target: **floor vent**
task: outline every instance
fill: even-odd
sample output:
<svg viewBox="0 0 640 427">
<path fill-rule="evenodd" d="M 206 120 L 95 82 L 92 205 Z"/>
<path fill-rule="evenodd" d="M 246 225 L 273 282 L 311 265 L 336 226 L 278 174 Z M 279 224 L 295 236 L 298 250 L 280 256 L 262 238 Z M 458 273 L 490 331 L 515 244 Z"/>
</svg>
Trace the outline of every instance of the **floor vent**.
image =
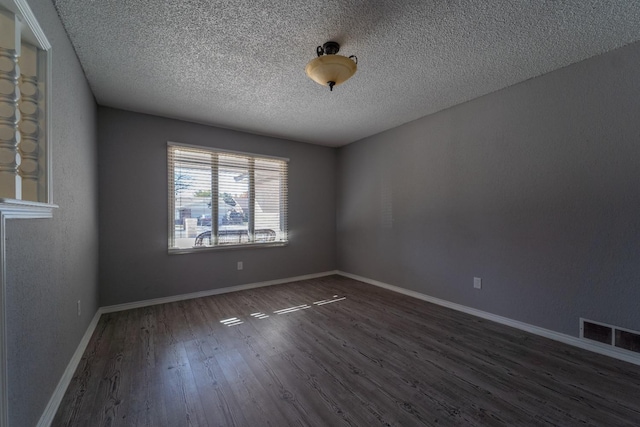
<svg viewBox="0 0 640 427">
<path fill-rule="evenodd" d="M 594 341 L 636 353 L 640 353 L 640 332 L 639 332 L 615 326 L 580 318 L 580 337 L 589 340 Z"/>
</svg>

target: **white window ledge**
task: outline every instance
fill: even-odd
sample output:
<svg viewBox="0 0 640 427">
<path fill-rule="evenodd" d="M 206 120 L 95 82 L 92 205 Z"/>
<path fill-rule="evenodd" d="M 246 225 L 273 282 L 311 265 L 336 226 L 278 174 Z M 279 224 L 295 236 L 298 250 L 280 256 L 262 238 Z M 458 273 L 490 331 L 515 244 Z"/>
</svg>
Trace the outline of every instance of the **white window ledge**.
<svg viewBox="0 0 640 427">
<path fill-rule="evenodd" d="M 51 218 L 54 209 L 58 208 L 59 205 L 11 199 L 0 198 L 0 211 L 3 217 L 13 219 L 32 219 Z"/>
<path fill-rule="evenodd" d="M 263 243 L 258 243 L 229 244 L 210 246 L 196 246 L 189 248 L 169 248 L 168 254 L 180 254 L 195 253 L 199 252 L 227 250 L 250 249 L 277 247 L 281 247 L 288 246 L 288 242 L 269 242 Z"/>
</svg>

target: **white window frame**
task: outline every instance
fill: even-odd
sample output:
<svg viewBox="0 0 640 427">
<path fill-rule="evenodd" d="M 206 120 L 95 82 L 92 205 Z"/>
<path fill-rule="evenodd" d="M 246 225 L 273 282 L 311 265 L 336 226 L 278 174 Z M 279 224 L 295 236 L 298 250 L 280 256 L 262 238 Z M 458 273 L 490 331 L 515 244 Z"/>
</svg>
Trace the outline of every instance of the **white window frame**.
<svg viewBox="0 0 640 427">
<path fill-rule="evenodd" d="M 176 217 L 175 180 L 175 169 L 170 152 L 171 148 L 188 148 L 211 153 L 212 155 L 225 153 L 239 155 L 249 158 L 251 164 L 257 159 L 279 160 L 286 163 L 285 177 L 288 181 L 288 158 L 236 151 L 204 146 L 186 144 L 169 141 L 167 142 L 168 198 L 168 252 L 172 254 L 180 254 L 198 252 L 210 250 L 222 250 L 271 247 L 280 247 L 288 245 L 288 232 L 287 227 L 288 217 L 288 182 L 281 186 L 281 207 L 280 226 L 282 235 L 280 240 L 266 242 L 262 241 L 253 241 L 255 214 L 255 195 L 253 189 L 255 178 L 254 169 L 250 166 L 250 176 L 249 223 L 248 230 L 249 238 L 248 242 L 229 244 L 215 244 L 218 228 L 218 198 L 219 190 L 217 186 L 217 178 L 212 180 L 211 198 L 212 218 L 211 226 L 212 246 L 195 246 L 187 248 L 181 248 L 175 247 L 175 223 Z M 212 161 L 211 168 L 217 171 L 218 165 Z"/>
<path fill-rule="evenodd" d="M 6 13 L 13 14 L 18 19 L 20 30 L 20 41 L 26 42 L 37 49 L 37 69 L 36 74 L 39 97 L 38 129 L 37 134 L 39 178 L 37 200 L 23 198 L 19 196 L 15 198 L 0 197 L 0 209 L 6 208 L 11 210 L 16 204 L 22 209 L 29 206 L 35 211 L 48 210 L 50 218 L 52 209 L 59 207 L 53 203 L 52 162 L 51 124 L 52 108 L 52 47 L 30 8 L 25 0 L 0 0 L 0 8 Z M 14 46 L 19 51 L 20 45 Z"/>
</svg>

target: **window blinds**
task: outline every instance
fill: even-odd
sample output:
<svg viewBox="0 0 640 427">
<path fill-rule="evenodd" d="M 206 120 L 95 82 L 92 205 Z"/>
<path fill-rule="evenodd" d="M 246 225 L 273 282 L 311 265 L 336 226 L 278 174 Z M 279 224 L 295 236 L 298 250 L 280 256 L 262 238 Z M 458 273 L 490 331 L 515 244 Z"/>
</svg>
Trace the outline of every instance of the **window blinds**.
<svg viewBox="0 0 640 427">
<path fill-rule="evenodd" d="M 208 247 L 283 243 L 287 241 L 287 159 L 196 147 L 170 143 L 168 147 L 169 245 L 169 249 L 180 249 Z"/>
</svg>

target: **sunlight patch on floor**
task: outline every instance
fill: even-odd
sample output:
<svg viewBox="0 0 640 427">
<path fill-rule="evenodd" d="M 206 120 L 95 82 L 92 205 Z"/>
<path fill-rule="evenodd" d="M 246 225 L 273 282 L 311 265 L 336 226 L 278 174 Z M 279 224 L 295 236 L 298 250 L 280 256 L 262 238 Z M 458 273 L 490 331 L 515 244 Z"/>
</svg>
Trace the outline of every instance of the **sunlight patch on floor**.
<svg viewBox="0 0 640 427">
<path fill-rule="evenodd" d="M 312 307 L 306 304 L 302 305 L 296 306 L 274 311 L 275 314 L 285 314 L 297 311 L 307 309 Z"/>
<path fill-rule="evenodd" d="M 220 322 L 227 326 L 233 326 L 238 325 L 244 323 L 244 322 L 239 319 L 235 317 L 231 318 L 230 318 L 222 320 Z"/>
<path fill-rule="evenodd" d="M 267 315 L 261 312 L 256 312 L 258 313 L 252 313 L 251 316 L 260 319 L 264 319 L 269 317 L 269 315 Z"/>
<path fill-rule="evenodd" d="M 312 305 L 307 304 L 303 304 L 282 309 L 273 311 L 273 314 L 287 314 L 302 310 L 305 310 L 313 307 L 313 305 L 318 306 L 341 301 L 346 300 L 346 297 L 340 297 L 337 295 L 333 295 L 332 299 L 326 299 L 318 301 L 313 302 Z M 236 317 L 226 319 L 220 320 L 220 324 L 221 323 L 227 326 L 234 326 L 239 325 L 244 323 L 241 319 Z M 252 317 L 261 320 L 265 319 L 271 316 L 262 312 L 256 312 L 249 315 Z"/>
</svg>

